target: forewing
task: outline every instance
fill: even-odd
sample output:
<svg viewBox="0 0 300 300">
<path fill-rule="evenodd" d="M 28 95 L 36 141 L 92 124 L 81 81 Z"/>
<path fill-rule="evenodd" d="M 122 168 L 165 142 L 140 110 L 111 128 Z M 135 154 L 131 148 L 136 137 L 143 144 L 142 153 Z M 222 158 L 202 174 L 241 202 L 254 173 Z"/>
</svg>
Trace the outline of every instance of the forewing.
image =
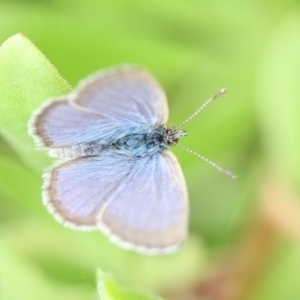
<svg viewBox="0 0 300 300">
<path fill-rule="evenodd" d="M 29 126 L 30 133 L 33 135 L 38 145 L 44 147 L 63 147 L 75 144 L 87 142 L 97 139 L 103 144 L 108 143 L 121 132 L 137 126 L 151 126 L 155 124 L 165 124 L 168 117 L 168 110 L 166 98 L 163 90 L 151 75 L 142 69 L 134 68 L 121 68 L 96 74 L 81 83 L 79 87 L 72 93 L 64 98 L 50 101 L 39 110 L 34 116 Z"/>
<path fill-rule="evenodd" d="M 61 164 L 55 167 L 45 175 L 45 182 L 43 188 L 43 199 L 45 204 L 48 208 L 60 222 L 75 228 L 80 228 L 87 229 L 97 227 L 97 217 L 99 213 L 104 206 L 113 196 L 120 187 L 126 184 L 126 180 L 134 162 L 130 159 L 115 155 L 110 156 L 89 157 L 71 160 Z"/>
<path fill-rule="evenodd" d="M 72 103 L 67 98 L 46 103 L 34 116 L 29 126 L 30 133 L 35 139 L 38 145 L 44 147 L 62 147 L 80 143 L 87 142 L 97 139 L 101 139 L 104 143 L 120 130 L 125 129 L 123 128 L 129 126 L 118 120 L 114 122 L 105 122 L 97 113 L 81 107 L 78 107 Z"/>
<path fill-rule="evenodd" d="M 125 247 L 149 254 L 166 253 L 176 249 L 180 246 L 186 237 L 188 218 L 188 209 L 186 185 L 184 179 L 181 169 L 175 156 L 171 152 L 167 151 L 162 154 L 157 154 L 150 157 L 141 158 L 133 167 L 128 183 L 120 188 L 114 195 L 113 199 L 106 203 L 99 217 L 99 226 L 110 235 L 114 241 Z"/>
<path fill-rule="evenodd" d="M 168 109 L 166 97 L 164 91 L 153 77 L 143 69 L 134 67 L 124 67 L 100 73 L 92 76 L 82 83 L 76 93 L 73 94 L 72 101 L 79 105 L 90 109 L 99 113 L 105 120 L 122 120 L 134 125 L 146 125 L 165 124 L 168 117 Z"/>
</svg>

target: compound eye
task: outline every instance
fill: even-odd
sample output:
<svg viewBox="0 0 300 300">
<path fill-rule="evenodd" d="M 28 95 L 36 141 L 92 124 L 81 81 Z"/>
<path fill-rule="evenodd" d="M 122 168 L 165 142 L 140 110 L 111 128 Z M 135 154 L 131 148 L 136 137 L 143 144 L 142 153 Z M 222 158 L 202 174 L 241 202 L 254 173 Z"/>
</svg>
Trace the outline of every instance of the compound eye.
<svg viewBox="0 0 300 300">
<path fill-rule="evenodd" d="M 173 147 L 176 146 L 177 142 L 178 144 L 178 139 L 174 139 L 176 140 L 173 140 L 169 142 L 169 146 Z"/>
</svg>

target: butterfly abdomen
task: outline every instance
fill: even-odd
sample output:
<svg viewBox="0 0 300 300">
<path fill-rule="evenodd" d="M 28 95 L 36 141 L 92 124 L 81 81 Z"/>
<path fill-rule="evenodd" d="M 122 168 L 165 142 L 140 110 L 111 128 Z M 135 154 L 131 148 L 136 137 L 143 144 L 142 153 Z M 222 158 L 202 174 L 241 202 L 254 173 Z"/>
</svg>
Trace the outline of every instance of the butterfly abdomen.
<svg viewBox="0 0 300 300">
<path fill-rule="evenodd" d="M 66 147 L 58 148 L 54 148 L 49 151 L 49 155 L 53 157 L 68 158 L 84 157 L 100 155 L 100 153 L 104 150 L 105 146 L 94 142 L 90 142 L 88 143 L 82 143 Z"/>
<path fill-rule="evenodd" d="M 164 143 L 163 126 L 157 126 L 150 128 L 136 128 L 128 132 L 123 132 L 115 136 L 115 138 L 109 142 L 103 143 L 103 140 L 97 140 L 85 143 L 80 143 L 65 147 L 57 148 L 53 148 L 49 151 L 49 155 L 53 157 L 68 158 L 72 158 L 102 155 L 107 152 L 117 153 L 121 155 L 137 157 L 144 157 L 148 155 L 152 155 L 159 152 L 162 152 L 167 149 L 167 145 Z"/>
</svg>

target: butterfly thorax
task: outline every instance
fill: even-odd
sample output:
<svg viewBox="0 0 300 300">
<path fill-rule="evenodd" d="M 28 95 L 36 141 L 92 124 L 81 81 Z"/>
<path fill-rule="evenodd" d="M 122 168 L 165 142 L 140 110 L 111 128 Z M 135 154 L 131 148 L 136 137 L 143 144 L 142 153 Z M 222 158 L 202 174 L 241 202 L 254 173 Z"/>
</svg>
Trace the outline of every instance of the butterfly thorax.
<svg viewBox="0 0 300 300">
<path fill-rule="evenodd" d="M 107 142 L 107 140 L 104 144 L 102 140 L 97 140 L 89 142 L 80 143 L 67 147 L 59 148 L 51 150 L 49 154 L 52 156 L 71 158 L 93 156 L 103 155 L 109 152 L 127 156 L 140 157 L 148 156 L 165 151 L 170 146 L 175 146 L 180 138 L 186 135 L 186 131 L 178 131 L 175 127 L 169 126 L 158 125 L 151 127 L 141 127 L 131 128 L 130 130 L 118 132 L 117 134 L 112 135 L 114 138 Z"/>
</svg>

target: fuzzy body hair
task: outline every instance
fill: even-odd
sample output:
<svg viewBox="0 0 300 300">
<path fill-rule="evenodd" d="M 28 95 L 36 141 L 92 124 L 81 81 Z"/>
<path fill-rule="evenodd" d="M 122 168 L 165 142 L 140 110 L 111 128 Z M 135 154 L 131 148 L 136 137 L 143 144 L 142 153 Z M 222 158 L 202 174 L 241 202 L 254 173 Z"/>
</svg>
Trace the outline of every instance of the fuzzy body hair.
<svg viewBox="0 0 300 300">
<path fill-rule="evenodd" d="M 107 152 L 128 156 L 137 157 L 141 157 L 150 156 L 156 153 L 161 153 L 167 149 L 168 145 L 165 144 L 164 132 L 165 127 L 161 125 L 159 125 L 152 127 L 146 126 L 138 127 L 134 127 L 123 131 L 117 132 L 104 139 L 103 138 L 88 142 L 81 143 L 65 147 L 58 148 L 54 148 L 49 151 L 49 155 L 55 157 L 68 158 L 72 158 L 103 155 Z"/>
</svg>

